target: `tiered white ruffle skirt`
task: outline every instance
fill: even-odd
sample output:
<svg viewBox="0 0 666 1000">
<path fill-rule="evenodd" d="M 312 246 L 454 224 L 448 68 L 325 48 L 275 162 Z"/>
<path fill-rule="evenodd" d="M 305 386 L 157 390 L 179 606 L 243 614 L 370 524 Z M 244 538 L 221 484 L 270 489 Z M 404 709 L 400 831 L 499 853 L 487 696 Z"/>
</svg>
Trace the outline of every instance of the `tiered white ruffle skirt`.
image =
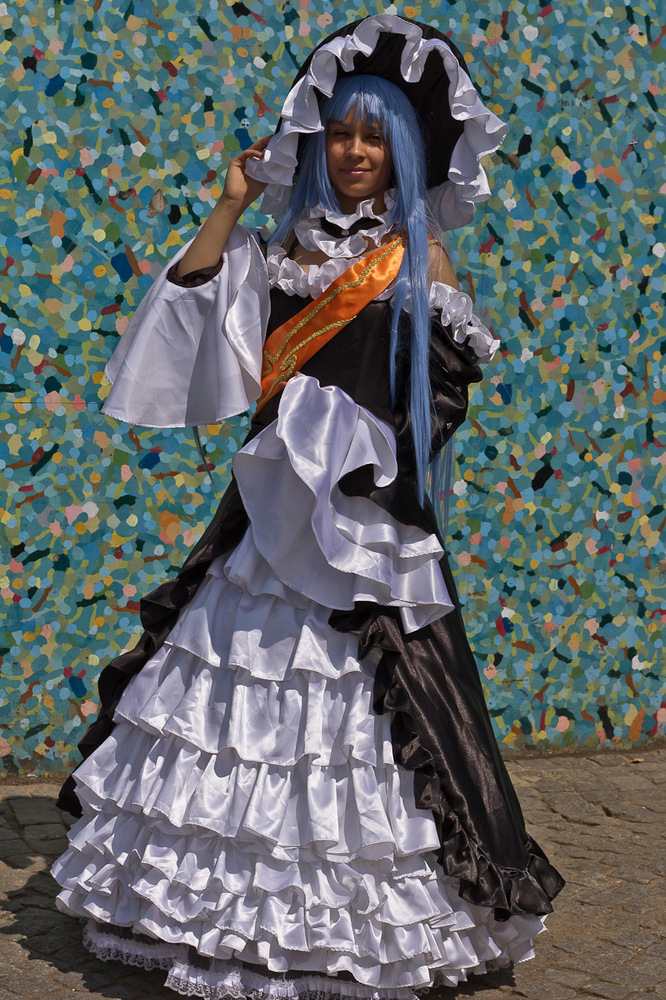
<svg viewBox="0 0 666 1000">
<path fill-rule="evenodd" d="M 167 985 L 181 994 L 208 998 L 313 995 L 410 1000 L 414 990 L 439 981 L 454 985 L 471 971 L 532 957 L 531 940 L 543 927 L 543 918 L 521 916 L 497 923 L 490 909 L 471 905 L 459 898 L 456 881 L 444 876 L 433 855 L 439 843 L 432 814 L 414 807 L 413 775 L 397 767 L 393 759 L 389 716 L 372 712 L 373 661 L 356 659 L 357 638 L 331 629 L 328 608 L 277 577 L 249 530 L 235 552 L 212 563 L 205 581 L 158 653 L 129 684 L 117 708 L 115 731 L 75 773 L 84 815 L 71 831 L 69 848 L 52 869 L 62 888 L 57 905 L 67 913 L 89 918 L 84 941 L 100 957 L 169 969 Z M 265 494 L 265 516 L 278 492 Z"/>
</svg>

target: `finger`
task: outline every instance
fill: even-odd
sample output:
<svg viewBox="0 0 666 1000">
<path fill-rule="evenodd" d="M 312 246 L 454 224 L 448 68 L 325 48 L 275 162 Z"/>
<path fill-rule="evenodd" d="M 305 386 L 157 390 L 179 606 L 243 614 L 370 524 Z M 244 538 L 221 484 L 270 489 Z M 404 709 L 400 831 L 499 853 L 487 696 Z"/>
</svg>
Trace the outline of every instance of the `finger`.
<svg viewBox="0 0 666 1000">
<path fill-rule="evenodd" d="M 253 147 L 250 147 L 242 152 L 235 158 L 238 163 L 244 164 L 249 158 L 262 158 L 264 154 L 264 149 L 257 149 Z"/>
<path fill-rule="evenodd" d="M 261 158 L 265 149 L 269 142 L 271 137 L 269 135 L 258 140 L 245 150 L 236 155 L 231 162 L 235 162 L 242 166 L 244 165 L 249 158 Z"/>
</svg>

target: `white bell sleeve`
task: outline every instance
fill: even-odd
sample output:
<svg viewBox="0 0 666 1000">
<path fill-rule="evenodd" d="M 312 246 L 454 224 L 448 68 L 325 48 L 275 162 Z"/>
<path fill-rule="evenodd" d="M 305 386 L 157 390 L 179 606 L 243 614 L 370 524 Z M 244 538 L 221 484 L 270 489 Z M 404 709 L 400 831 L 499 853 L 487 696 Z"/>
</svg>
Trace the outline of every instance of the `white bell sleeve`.
<svg viewBox="0 0 666 1000">
<path fill-rule="evenodd" d="M 220 271 L 206 283 L 186 288 L 167 280 L 167 272 L 183 256 L 192 241 L 188 242 L 160 274 L 135 312 L 104 371 L 113 386 L 102 408 L 104 414 L 130 423 L 159 428 L 212 424 L 245 411 L 260 396 L 262 351 L 269 311 L 269 288 L 265 260 L 254 237 L 240 226 L 235 226 L 226 244 Z"/>
</svg>

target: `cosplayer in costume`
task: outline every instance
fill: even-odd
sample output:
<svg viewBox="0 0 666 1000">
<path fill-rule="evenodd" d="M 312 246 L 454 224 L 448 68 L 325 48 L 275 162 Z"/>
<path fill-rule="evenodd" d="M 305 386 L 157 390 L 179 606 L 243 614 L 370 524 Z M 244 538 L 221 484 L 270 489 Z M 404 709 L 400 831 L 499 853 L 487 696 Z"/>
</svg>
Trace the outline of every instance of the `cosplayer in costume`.
<svg viewBox="0 0 666 1000">
<path fill-rule="evenodd" d="M 498 345 L 453 279 L 436 232 L 471 222 L 474 205 L 490 195 L 479 157 L 498 148 L 507 129 L 480 101 L 457 50 L 436 30 L 396 16 L 379 14 L 346 27 L 314 50 L 287 96 L 277 134 L 236 158 L 235 165 L 279 221 L 271 238 L 231 225 L 220 260 L 178 268 L 194 240 L 179 252 L 140 304 L 106 370 L 114 385 L 103 409 L 114 418 L 155 427 L 212 424 L 257 404 L 247 439 L 233 460 L 233 478 L 211 523 L 178 575 L 140 602 L 145 633 L 136 647 L 107 666 L 100 677 L 101 714 L 80 745 L 86 759 L 63 789 L 60 804 L 80 815 L 65 853 L 54 865 L 62 911 L 86 919 L 84 942 L 99 957 L 168 971 L 167 986 L 195 997 L 339 997 L 408 1000 L 434 982 L 454 985 L 472 973 L 527 958 L 563 881 L 525 831 L 519 805 L 496 745 L 432 506 L 423 493 L 427 466 L 465 418 L 468 388 Z M 377 169 L 384 179 L 369 198 L 354 197 Z"/>
</svg>

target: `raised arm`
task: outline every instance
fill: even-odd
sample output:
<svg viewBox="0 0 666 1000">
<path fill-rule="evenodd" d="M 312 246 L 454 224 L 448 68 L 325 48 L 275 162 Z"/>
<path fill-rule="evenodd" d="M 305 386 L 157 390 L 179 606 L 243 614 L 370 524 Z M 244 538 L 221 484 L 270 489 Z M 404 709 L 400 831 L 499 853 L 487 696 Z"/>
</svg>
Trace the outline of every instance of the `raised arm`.
<svg viewBox="0 0 666 1000">
<path fill-rule="evenodd" d="M 266 185 L 250 177 L 245 171 L 245 166 L 250 159 L 261 159 L 270 137 L 263 137 L 230 161 L 227 171 L 223 192 L 209 216 L 200 229 L 197 235 L 177 265 L 176 273 L 181 277 L 193 271 L 217 264 L 226 246 L 232 230 L 245 210 L 263 191 Z"/>
<path fill-rule="evenodd" d="M 261 158 L 267 141 L 263 139 L 230 161 L 223 193 L 194 239 L 181 249 L 158 276 L 136 310 L 104 371 L 113 386 L 102 408 L 106 414 L 125 421 L 153 427 L 167 427 L 214 423 L 246 410 L 261 392 L 261 354 L 269 310 L 269 288 L 264 258 L 255 238 L 236 223 L 241 214 L 266 186 L 246 175 L 245 166 L 251 158 Z"/>
</svg>

